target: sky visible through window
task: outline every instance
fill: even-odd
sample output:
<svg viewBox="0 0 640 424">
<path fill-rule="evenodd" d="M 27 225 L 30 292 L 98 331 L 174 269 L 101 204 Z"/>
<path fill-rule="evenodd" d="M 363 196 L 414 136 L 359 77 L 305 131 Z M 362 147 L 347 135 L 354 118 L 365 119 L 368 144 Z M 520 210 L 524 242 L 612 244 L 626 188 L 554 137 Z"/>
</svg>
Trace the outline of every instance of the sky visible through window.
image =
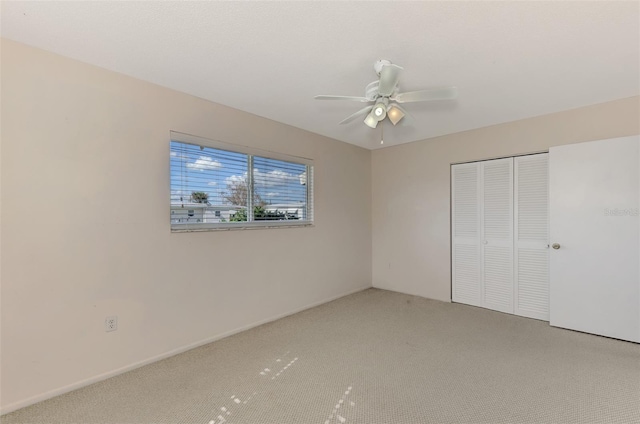
<svg viewBox="0 0 640 424">
<path fill-rule="evenodd" d="M 192 192 L 204 192 L 208 194 L 208 202 L 212 205 L 230 205 L 234 187 L 236 193 L 247 184 L 247 171 L 248 155 L 244 154 L 172 141 L 170 157 L 171 187 L 171 204 L 190 203 Z M 289 205 L 306 203 L 306 165 L 254 156 L 253 178 L 254 182 L 254 202 L 266 205 Z"/>
</svg>

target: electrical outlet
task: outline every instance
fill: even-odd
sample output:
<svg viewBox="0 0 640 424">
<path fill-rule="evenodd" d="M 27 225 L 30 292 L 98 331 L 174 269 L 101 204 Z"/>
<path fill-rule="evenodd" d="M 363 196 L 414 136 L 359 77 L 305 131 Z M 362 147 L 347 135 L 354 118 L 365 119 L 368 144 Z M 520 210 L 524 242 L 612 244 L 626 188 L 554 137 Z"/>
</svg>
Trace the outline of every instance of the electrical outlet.
<svg viewBox="0 0 640 424">
<path fill-rule="evenodd" d="M 118 325 L 117 316 L 107 316 L 105 320 L 105 331 L 107 332 L 116 331 L 118 327 Z"/>
</svg>

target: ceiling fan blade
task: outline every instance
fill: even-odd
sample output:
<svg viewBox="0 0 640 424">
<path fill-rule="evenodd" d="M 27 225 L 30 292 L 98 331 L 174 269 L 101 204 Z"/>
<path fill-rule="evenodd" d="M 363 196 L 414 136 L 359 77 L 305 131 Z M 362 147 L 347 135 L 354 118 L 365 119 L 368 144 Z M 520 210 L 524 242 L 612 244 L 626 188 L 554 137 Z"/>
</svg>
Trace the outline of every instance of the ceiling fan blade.
<svg viewBox="0 0 640 424">
<path fill-rule="evenodd" d="M 397 65 L 393 64 L 383 65 L 380 75 L 380 80 L 378 90 L 379 95 L 384 97 L 388 97 L 392 94 L 398 83 L 399 77 L 401 72 L 403 68 Z"/>
<path fill-rule="evenodd" d="M 398 94 L 392 99 L 399 103 L 403 103 L 424 101 L 447 100 L 455 99 L 457 96 L 457 87 L 442 87 L 440 88 L 430 89 L 410 92 L 400 93 Z"/>
<path fill-rule="evenodd" d="M 373 107 L 373 105 L 370 105 L 358 111 L 346 118 L 338 124 L 344 124 L 348 123 L 352 121 L 356 118 L 369 112 Z"/>
<path fill-rule="evenodd" d="M 365 97 L 349 96 L 327 95 L 316 95 L 314 98 L 318 100 L 346 100 L 350 101 L 369 102 L 374 101 Z"/>
</svg>

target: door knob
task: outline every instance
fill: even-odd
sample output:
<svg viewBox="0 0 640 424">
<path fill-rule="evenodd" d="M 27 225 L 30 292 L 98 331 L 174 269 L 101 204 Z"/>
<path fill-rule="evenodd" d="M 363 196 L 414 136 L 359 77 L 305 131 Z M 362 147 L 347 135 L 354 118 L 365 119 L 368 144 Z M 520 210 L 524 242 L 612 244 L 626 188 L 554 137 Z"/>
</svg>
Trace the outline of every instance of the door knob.
<svg viewBox="0 0 640 424">
<path fill-rule="evenodd" d="M 558 249 L 560 248 L 560 244 L 556 243 L 553 243 L 552 246 L 552 248 L 557 250 Z"/>
</svg>

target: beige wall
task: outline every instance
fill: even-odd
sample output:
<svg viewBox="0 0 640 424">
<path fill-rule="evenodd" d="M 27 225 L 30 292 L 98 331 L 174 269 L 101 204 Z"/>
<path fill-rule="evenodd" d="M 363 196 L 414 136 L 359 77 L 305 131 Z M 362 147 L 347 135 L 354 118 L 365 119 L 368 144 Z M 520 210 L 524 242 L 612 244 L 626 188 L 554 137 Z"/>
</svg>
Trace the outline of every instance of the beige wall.
<svg viewBox="0 0 640 424">
<path fill-rule="evenodd" d="M 2 40 L 1 249 L 1 331 L 1 403 L 5 412 L 159 356 L 370 286 L 371 282 L 371 166 L 370 151 L 9 41 Z M 315 228 L 188 233 L 170 233 L 169 220 L 169 130 L 315 159 Z M 119 331 L 105 334 L 103 322 L 107 315 L 118 315 Z"/>
<path fill-rule="evenodd" d="M 640 134 L 640 96 L 602 104 L 451 135 L 374 151 L 372 155 L 373 269 L 373 286 L 450 302 L 450 163 L 472 161 L 548 150 L 550 146 Z"/>
</svg>

